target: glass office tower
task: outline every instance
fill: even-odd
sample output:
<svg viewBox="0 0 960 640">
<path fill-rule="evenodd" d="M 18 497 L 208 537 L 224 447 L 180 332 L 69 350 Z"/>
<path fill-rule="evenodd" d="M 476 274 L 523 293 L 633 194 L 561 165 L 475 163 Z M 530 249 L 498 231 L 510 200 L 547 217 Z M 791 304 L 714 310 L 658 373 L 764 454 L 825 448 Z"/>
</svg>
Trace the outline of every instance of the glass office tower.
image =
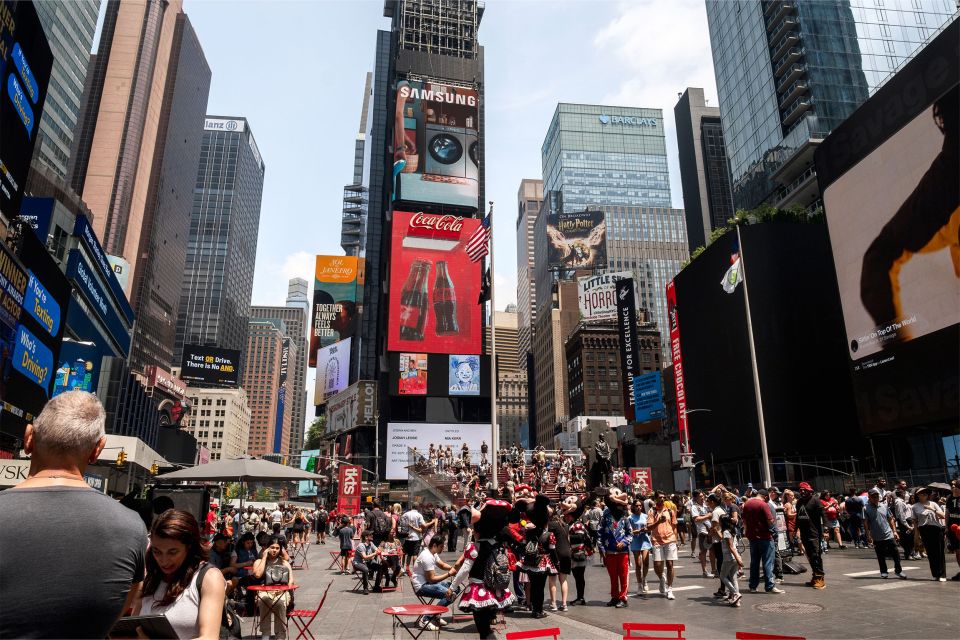
<svg viewBox="0 0 960 640">
<path fill-rule="evenodd" d="M 751 209 L 764 202 L 783 208 L 795 205 L 815 208 L 820 202 L 812 154 L 823 138 L 867 99 L 885 79 L 958 11 L 954 0 L 712 0 L 707 0 L 707 13 L 723 129 L 731 171 L 735 208 Z"/>
<path fill-rule="evenodd" d="M 662 112 L 657 109 L 559 103 L 555 112 L 542 147 L 543 190 L 549 197 L 553 209 L 568 212 L 580 211 L 602 205 L 670 207 L 671 201 Z"/>
</svg>

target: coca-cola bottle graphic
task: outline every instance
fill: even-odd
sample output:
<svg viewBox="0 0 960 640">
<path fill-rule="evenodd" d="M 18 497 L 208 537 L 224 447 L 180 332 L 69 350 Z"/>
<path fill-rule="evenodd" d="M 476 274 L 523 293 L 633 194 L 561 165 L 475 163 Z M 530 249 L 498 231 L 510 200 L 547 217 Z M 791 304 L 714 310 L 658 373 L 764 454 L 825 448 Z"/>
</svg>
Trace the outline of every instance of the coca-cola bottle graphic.
<svg viewBox="0 0 960 640">
<path fill-rule="evenodd" d="M 401 292 L 400 303 L 400 340 L 423 341 L 424 337 L 424 327 L 427 315 L 428 293 L 428 280 L 431 262 L 417 258 L 412 264 L 403 288 Z"/>
<path fill-rule="evenodd" d="M 455 290 L 447 268 L 447 262 L 438 260 L 433 293 L 433 303 L 435 318 L 435 331 L 438 336 L 447 335 L 453 335 L 459 333 L 457 317 L 457 306 Z"/>
</svg>

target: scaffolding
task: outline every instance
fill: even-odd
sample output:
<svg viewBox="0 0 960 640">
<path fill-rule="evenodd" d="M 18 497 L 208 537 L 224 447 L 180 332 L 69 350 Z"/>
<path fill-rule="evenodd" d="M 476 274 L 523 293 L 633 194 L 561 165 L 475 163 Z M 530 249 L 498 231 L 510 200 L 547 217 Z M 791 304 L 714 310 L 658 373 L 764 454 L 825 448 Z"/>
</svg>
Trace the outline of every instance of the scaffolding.
<svg viewBox="0 0 960 640">
<path fill-rule="evenodd" d="M 484 2 L 480 0 L 399 0 L 396 6 L 400 9 L 399 30 L 399 47 L 404 50 L 417 51 L 459 58 L 474 58 L 478 55 L 477 32 L 484 10 Z"/>
</svg>

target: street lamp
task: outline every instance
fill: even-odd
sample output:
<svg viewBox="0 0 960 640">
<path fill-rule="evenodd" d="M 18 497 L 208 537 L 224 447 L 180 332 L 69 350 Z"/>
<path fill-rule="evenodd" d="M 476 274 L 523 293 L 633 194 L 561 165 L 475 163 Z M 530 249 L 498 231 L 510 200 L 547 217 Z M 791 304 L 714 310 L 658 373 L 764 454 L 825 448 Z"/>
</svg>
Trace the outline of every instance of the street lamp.
<svg viewBox="0 0 960 640">
<path fill-rule="evenodd" d="M 684 436 L 683 451 L 681 454 L 681 468 L 688 468 L 689 484 L 689 490 L 692 498 L 694 487 L 694 469 L 696 464 L 694 461 L 694 453 L 690 450 L 689 433 L 689 426 L 687 423 L 687 415 L 691 413 L 702 412 L 711 413 L 712 409 L 700 408 L 689 409 L 683 408 L 683 420 L 686 427 L 684 431 Z"/>
</svg>

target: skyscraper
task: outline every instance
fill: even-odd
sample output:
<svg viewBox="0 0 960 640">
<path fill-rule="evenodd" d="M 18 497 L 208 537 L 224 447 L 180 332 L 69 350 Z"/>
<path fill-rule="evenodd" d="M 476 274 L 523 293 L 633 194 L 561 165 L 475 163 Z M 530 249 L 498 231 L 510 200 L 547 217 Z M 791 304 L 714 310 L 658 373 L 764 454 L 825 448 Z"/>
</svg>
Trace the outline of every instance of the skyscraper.
<svg viewBox="0 0 960 640">
<path fill-rule="evenodd" d="M 828 3 L 815 0 L 707 0 L 707 13 L 725 144 L 730 165 L 735 208 L 751 209 L 764 202 L 783 208 L 795 205 L 810 207 L 819 205 L 820 197 L 812 155 L 824 137 L 849 115 L 934 32 L 957 12 L 954 0 L 836 0 Z"/>
<path fill-rule="evenodd" d="M 706 245 L 706 241 L 712 231 L 725 226 L 734 213 L 730 186 L 729 171 L 723 137 L 719 107 L 707 106 L 702 88 L 686 88 L 674 109 L 689 250 Z"/>
<path fill-rule="evenodd" d="M 309 284 L 305 279 L 299 278 L 293 278 L 288 281 L 288 292 L 286 300 L 286 306 L 291 307 L 297 307 L 302 309 L 305 315 L 309 315 L 309 308 L 310 304 L 308 295 L 309 293 Z"/>
<path fill-rule="evenodd" d="M 78 126 L 83 91 L 98 15 L 100 0 L 49 0 L 34 3 L 53 55 L 53 66 L 47 91 L 43 113 L 40 120 L 34 152 L 34 164 L 42 165 L 64 182 L 68 176 L 69 161 L 75 132 Z"/>
<path fill-rule="evenodd" d="M 108 2 L 98 52 L 91 59 L 84 91 L 83 110 L 71 162 L 71 184 L 94 213 L 93 226 L 108 253 L 125 259 L 130 265 L 127 294 L 138 318 L 129 362 L 136 371 L 152 363 L 168 369 L 173 363 L 174 313 L 178 303 L 195 174 L 200 151 L 201 125 L 209 90 L 210 72 L 198 39 L 178 0 Z"/>
<path fill-rule="evenodd" d="M 250 308 L 250 319 L 282 322 L 285 329 L 285 336 L 296 349 L 291 351 L 288 368 L 287 394 L 285 400 L 286 407 L 290 414 L 290 425 L 289 448 L 282 453 L 289 455 L 299 454 L 303 447 L 306 424 L 305 420 L 307 401 L 306 383 L 308 359 L 307 315 L 301 305 L 287 303 L 287 306 L 265 306 L 255 305 Z"/>
<path fill-rule="evenodd" d="M 365 238 L 364 228 L 367 216 L 368 194 L 365 178 L 365 157 L 370 100 L 372 93 L 373 73 L 367 72 L 365 80 L 359 129 L 355 140 L 352 182 L 344 187 L 342 214 L 341 245 L 347 256 L 363 256 L 365 252 L 364 242 Z"/>
<path fill-rule="evenodd" d="M 536 324 L 536 309 L 537 305 L 534 255 L 534 224 L 543 202 L 543 181 L 538 179 L 523 179 L 519 185 L 517 197 L 518 213 L 516 223 L 517 253 L 517 306 L 519 338 L 518 349 L 523 356 L 531 350 L 532 327 Z"/>
<path fill-rule="evenodd" d="M 182 275 L 176 330 L 174 358 L 179 363 L 185 344 L 207 345 L 243 351 L 247 344 L 246 334 L 251 300 L 265 166 L 246 118 L 208 115 L 204 120 L 199 168 L 196 173 L 185 265 Z"/>
<path fill-rule="evenodd" d="M 495 311 L 493 324 L 496 330 L 497 425 L 499 430 L 501 446 L 506 447 L 520 442 L 526 438 L 528 423 L 528 390 L 525 354 L 521 354 L 518 347 L 519 333 L 519 317 L 515 306 L 509 305 L 507 311 Z M 487 340 L 489 341 L 490 327 L 487 326 Z"/>
<path fill-rule="evenodd" d="M 268 454 L 289 455 L 292 412 L 286 402 L 288 385 L 292 385 L 292 380 L 287 375 L 286 367 L 294 348 L 287 337 L 285 324 L 281 321 L 250 319 L 243 368 L 242 387 L 247 393 L 250 411 L 250 424 L 247 454 L 254 456 L 262 456 Z M 287 350 L 287 362 L 283 362 L 285 346 Z"/>
<path fill-rule="evenodd" d="M 662 112 L 658 109 L 559 103 L 549 127 L 542 148 L 544 203 L 540 216 L 553 212 L 577 212 L 589 208 L 604 211 L 606 227 L 607 271 L 631 271 L 639 291 L 638 305 L 649 310 L 659 330 L 666 326 L 664 291 L 667 283 L 679 270 L 688 253 L 683 210 L 672 209 Z M 539 292 L 550 291 L 556 276 L 546 258 L 546 230 L 538 218 L 534 234 L 535 254 L 534 278 L 538 310 L 556 306 L 556 300 Z"/>
</svg>

